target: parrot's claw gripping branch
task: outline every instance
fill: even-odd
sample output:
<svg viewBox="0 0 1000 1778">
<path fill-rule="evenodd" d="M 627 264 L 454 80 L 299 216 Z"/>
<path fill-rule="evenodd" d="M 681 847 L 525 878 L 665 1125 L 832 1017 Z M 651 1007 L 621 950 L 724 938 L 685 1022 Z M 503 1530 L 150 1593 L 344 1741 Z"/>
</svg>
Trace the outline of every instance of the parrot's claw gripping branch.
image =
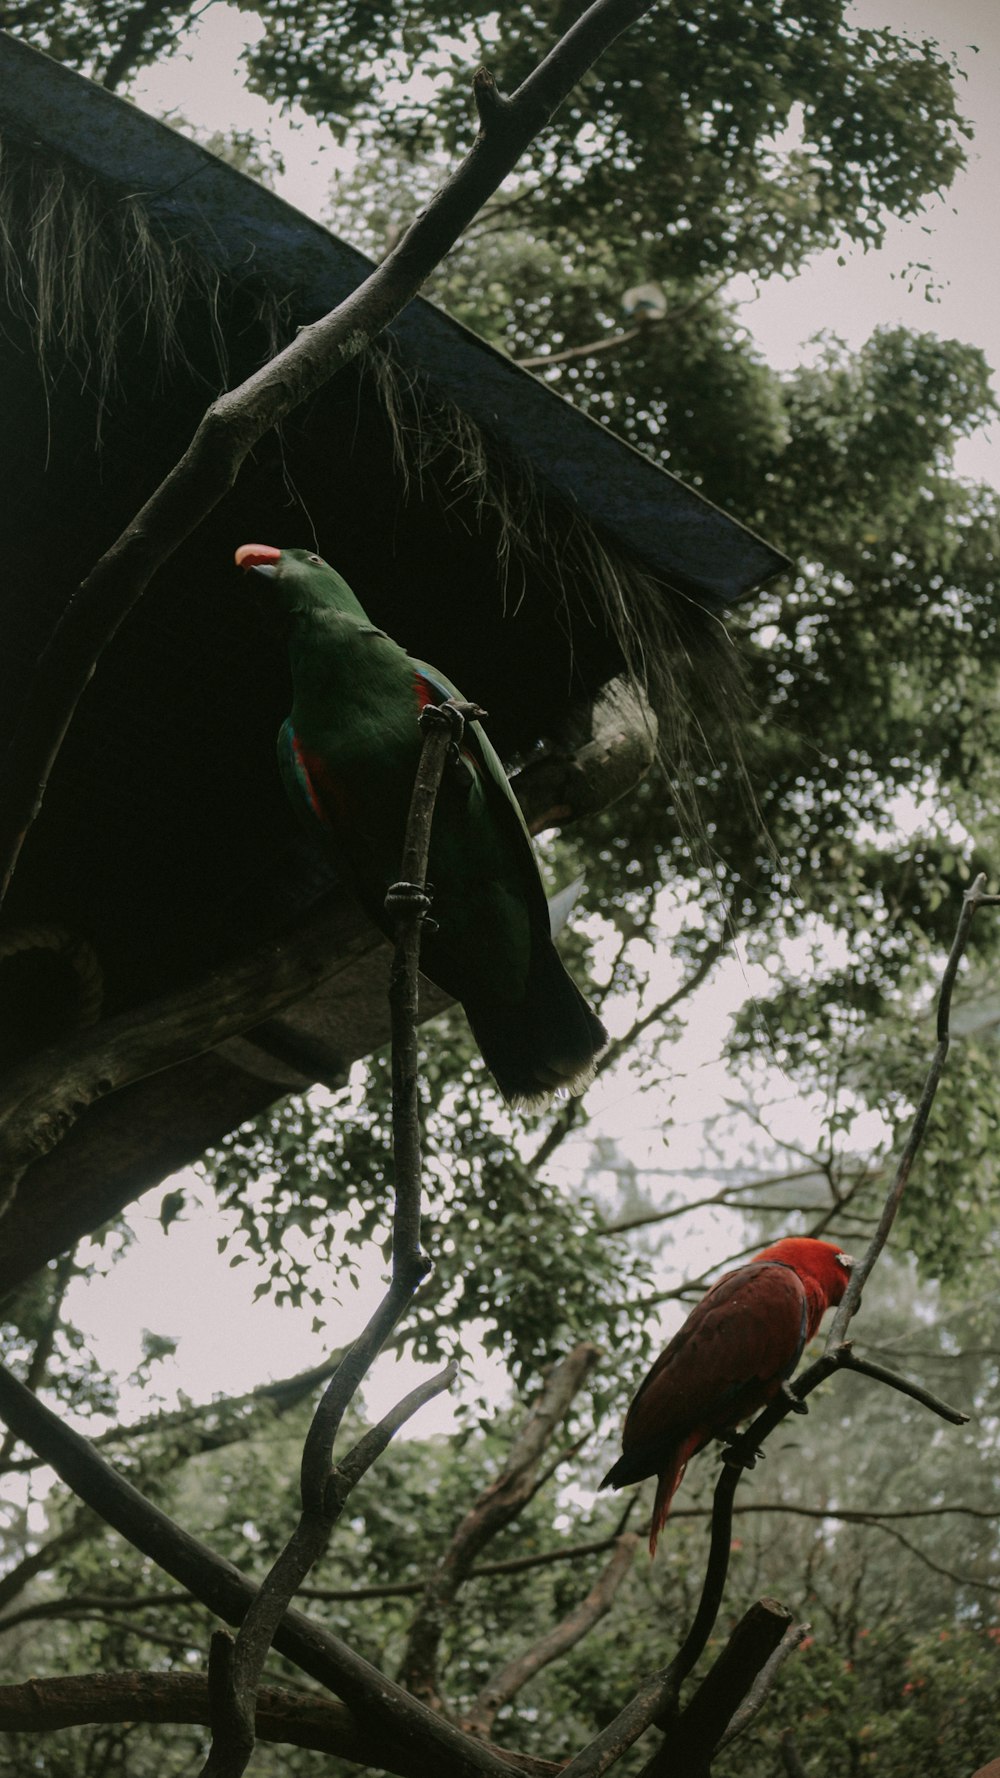
<svg viewBox="0 0 1000 1778">
<path fill-rule="evenodd" d="M 761 1445 L 750 1440 L 746 1434 L 732 1435 L 722 1451 L 722 1462 L 737 1470 L 746 1470 L 755 1468 L 758 1462 L 764 1460 L 766 1454 Z"/>
<path fill-rule="evenodd" d="M 450 697 L 439 704 L 428 704 L 422 710 L 418 720 L 424 735 L 444 728 L 448 734 L 447 764 L 452 767 L 459 767 L 469 774 L 469 768 L 463 762 L 460 750 L 466 722 L 481 720 L 489 713 L 475 702 Z"/>
<path fill-rule="evenodd" d="M 782 1400 L 786 1402 L 791 1412 L 800 1415 L 808 1414 L 808 1405 L 799 1395 L 792 1384 L 786 1379 L 780 1386 L 779 1395 Z"/>
<path fill-rule="evenodd" d="M 487 711 L 474 702 L 456 698 L 448 698 L 439 703 L 429 703 L 421 710 L 418 720 L 425 737 L 436 730 L 446 730 L 453 746 L 457 748 L 461 742 L 466 721 L 481 720 L 487 716 Z"/>
<path fill-rule="evenodd" d="M 386 894 L 385 901 L 386 912 L 395 924 L 408 918 L 414 918 L 421 921 L 425 920 L 432 904 L 432 897 L 424 887 L 417 883 L 400 881 L 391 885 Z"/>
</svg>

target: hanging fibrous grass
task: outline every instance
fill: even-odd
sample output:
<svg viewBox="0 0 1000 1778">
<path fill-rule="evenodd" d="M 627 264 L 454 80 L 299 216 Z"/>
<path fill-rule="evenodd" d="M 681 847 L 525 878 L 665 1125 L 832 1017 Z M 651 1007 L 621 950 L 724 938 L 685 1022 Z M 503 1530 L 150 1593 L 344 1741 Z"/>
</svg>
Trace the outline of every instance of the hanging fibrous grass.
<svg viewBox="0 0 1000 1778">
<path fill-rule="evenodd" d="M 35 356 L 46 390 L 67 361 L 73 365 L 93 399 L 98 437 L 106 409 L 118 386 L 118 366 L 125 337 L 153 343 L 161 373 L 181 365 L 206 383 L 206 399 L 225 385 L 228 355 L 219 309 L 223 280 L 217 265 L 153 221 L 140 196 L 116 191 L 66 160 L 0 137 L 0 274 L 8 307 L 27 324 Z M 209 342 L 209 380 L 202 363 L 196 368 L 187 352 L 180 323 L 183 308 L 192 300 L 198 305 L 204 338 Z M 284 304 L 262 288 L 256 294 L 258 310 L 275 350 Z"/>
<path fill-rule="evenodd" d="M 698 803 L 697 782 L 722 757 L 740 785 L 743 801 L 752 802 L 752 790 L 743 767 L 740 734 L 746 707 L 744 676 L 737 648 L 720 614 L 708 611 L 687 592 L 656 577 L 602 535 L 579 511 L 545 490 L 525 458 L 515 459 L 456 405 L 442 399 L 399 358 L 391 344 L 378 344 L 366 354 L 364 370 L 390 427 L 395 461 L 405 485 L 416 499 L 429 483 L 467 515 L 470 508 L 498 539 L 498 559 L 505 599 L 514 608 L 532 575 L 541 574 L 557 602 L 571 654 L 574 630 L 586 622 L 612 637 L 626 677 L 640 692 L 633 705 L 636 721 L 650 721 L 651 747 L 668 777 L 682 830 L 703 850 L 709 845 Z"/>
<path fill-rule="evenodd" d="M 701 830 L 695 782 L 721 756 L 740 776 L 739 717 L 743 704 L 738 658 L 723 622 L 684 590 L 655 577 L 533 474 L 528 457 L 516 457 L 457 405 L 442 397 L 385 342 L 370 347 L 358 369 L 363 393 L 384 415 L 404 493 L 417 500 L 432 483 L 446 523 L 481 527 L 495 541 L 499 580 L 508 609 L 515 609 L 529 581 L 540 575 L 555 602 L 570 648 L 582 622 L 612 636 L 621 665 L 609 659 L 609 674 L 623 672 L 647 702 L 658 720 L 657 755 L 666 769 L 682 826 L 694 837 Z M 0 275 L 8 304 L 26 325 L 46 390 L 69 362 L 92 396 L 98 445 L 102 419 L 119 390 L 119 364 L 136 342 L 151 348 L 161 378 L 179 372 L 204 384 L 206 403 L 227 383 L 226 318 L 236 287 L 249 294 L 251 320 L 262 325 L 263 358 L 276 351 L 297 318 L 294 291 L 276 291 L 247 270 L 238 277 L 212 257 L 212 239 L 178 238 L 135 192 L 122 191 L 59 156 L 0 138 Z M 200 342 L 196 365 L 187 346 L 193 336 Z"/>
</svg>

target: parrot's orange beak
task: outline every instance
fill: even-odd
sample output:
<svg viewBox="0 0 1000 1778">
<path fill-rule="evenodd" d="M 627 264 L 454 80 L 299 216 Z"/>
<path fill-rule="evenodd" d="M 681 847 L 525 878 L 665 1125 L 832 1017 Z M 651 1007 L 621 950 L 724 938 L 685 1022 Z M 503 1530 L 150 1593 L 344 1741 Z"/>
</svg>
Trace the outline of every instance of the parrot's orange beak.
<svg viewBox="0 0 1000 1778">
<path fill-rule="evenodd" d="M 839 1252 L 836 1257 L 836 1263 L 840 1264 L 849 1273 L 856 1263 L 855 1257 L 843 1252 Z"/>
<path fill-rule="evenodd" d="M 256 570 L 265 574 L 273 574 L 281 556 L 281 550 L 275 547 L 261 544 L 245 544 L 238 547 L 235 553 L 235 563 L 239 568 Z"/>
</svg>

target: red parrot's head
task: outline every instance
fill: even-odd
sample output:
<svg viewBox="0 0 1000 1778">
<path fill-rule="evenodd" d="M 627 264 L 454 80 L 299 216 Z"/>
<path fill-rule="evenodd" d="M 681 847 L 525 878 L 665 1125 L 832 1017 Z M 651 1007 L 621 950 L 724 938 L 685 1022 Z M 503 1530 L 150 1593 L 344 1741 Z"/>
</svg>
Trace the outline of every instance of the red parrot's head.
<svg viewBox="0 0 1000 1778">
<path fill-rule="evenodd" d="M 854 1259 L 834 1244 L 807 1237 L 789 1237 L 781 1240 L 754 1256 L 752 1263 L 768 1261 L 787 1265 L 799 1275 L 809 1294 L 818 1302 L 822 1299 L 821 1315 L 825 1308 L 839 1304 L 846 1290 Z"/>
</svg>

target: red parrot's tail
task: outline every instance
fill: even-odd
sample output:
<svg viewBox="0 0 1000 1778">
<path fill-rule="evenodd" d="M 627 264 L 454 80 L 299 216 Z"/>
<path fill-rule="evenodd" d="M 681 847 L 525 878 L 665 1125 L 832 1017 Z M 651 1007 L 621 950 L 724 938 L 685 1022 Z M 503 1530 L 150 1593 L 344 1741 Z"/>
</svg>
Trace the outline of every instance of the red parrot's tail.
<svg viewBox="0 0 1000 1778">
<path fill-rule="evenodd" d="M 706 1442 L 705 1435 L 699 1431 L 691 1434 L 678 1445 L 659 1475 L 650 1528 L 649 1545 L 651 1557 L 655 1555 L 658 1537 L 668 1516 L 673 1497 L 684 1475 L 688 1461 Z"/>
</svg>

